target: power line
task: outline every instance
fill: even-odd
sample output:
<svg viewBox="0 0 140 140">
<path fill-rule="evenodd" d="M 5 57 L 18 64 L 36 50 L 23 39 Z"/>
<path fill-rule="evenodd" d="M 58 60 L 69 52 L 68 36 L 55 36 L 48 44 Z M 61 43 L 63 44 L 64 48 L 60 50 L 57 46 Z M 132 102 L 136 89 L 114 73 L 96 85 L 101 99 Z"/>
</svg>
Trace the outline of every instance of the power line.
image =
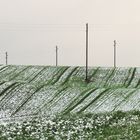
<svg viewBox="0 0 140 140">
<path fill-rule="evenodd" d="M 59 29 L 73 29 L 77 30 L 75 29 L 82 30 L 86 30 L 83 28 L 83 24 L 32 24 L 16 23 L 0 23 L 0 25 L 2 25 L 5 27 L 2 27 L 7 29 L 8 28 L 13 29 L 11 28 L 16 29 L 26 29 L 24 28 L 29 29 L 29 28 L 33 29 L 37 29 L 39 28 L 44 29 L 49 28 L 49 30 L 52 29 L 50 30 L 54 29 L 52 30 L 56 29 L 54 30 Z M 93 28 L 94 30 L 98 29 L 102 29 L 102 30 L 107 27 L 112 26 L 113 25 L 107 24 L 90 24 L 91 32 Z M 104 27 L 105 25 L 106 27 Z"/>
<path fill-rule="evenodd" d="M 76 26 L 77 24 L 77 26 L 81 25 L 81 26 L 85 24 L 82 24 L 78 23 L 80 24 L 72 23 L 66 23 L 68 24 L 64 23 L 56 23 L 58 24 L 52 23 L 16 23 L 12 22 L 14 23 L 10 22 L 12 23 L 8 22 L 0 22 L 0 24 L 4 24 L 2 25 L 6 24 L 5 25 L 11 24 L 9 25 L 54 25 L 52 26 L 57 25 L 67 25 L 65 26 L 71 25 Z"/>
</svg>

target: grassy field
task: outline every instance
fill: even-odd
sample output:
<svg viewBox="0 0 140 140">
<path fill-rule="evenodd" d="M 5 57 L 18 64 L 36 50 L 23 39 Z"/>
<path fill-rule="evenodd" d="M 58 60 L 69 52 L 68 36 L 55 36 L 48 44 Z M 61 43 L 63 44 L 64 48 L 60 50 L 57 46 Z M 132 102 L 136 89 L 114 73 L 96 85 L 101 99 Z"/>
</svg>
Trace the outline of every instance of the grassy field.
<svg viewBox="0 0 140 140">
<path fill-rule="evenodd" d="M 64 67 L 42 66 L 18 66 L 10 65 L 6 66 L 2 65 L 0 67 L 0 112 L 1 132 L 1 136 L 4 128 L 5 133 L 11 131 L 11 126 L 15 130 L 19 123 L 20 123 L 19 127 L 24 127 L 24 123 L 25 119 L 31 127 L 34 120 L 35 121 L 37 117 L 39 121 L 34 124 L 39 126 L 46 118 L 50 121 L 56 120 L 56 124 L 57 129 L 61 129 L 57 126 L 58 122 L 64 121 L 63 122 L 66 129 L 73 129 L 68 127 L 65 123 L 69 121 L 71 128 L 74 122 L 75 124 L 81 117 L 82 121 L 87 119 L 87 122 L 96 120 L 93 116 L 100 114 L 99 117 L 108 116 L 108 114 L 112 114 L 112 116 L 122 114 L 123 114 L 124 121 L 119 117 L 118 121 L 126 123 L 126 127 L 123 131 L 129 131 L 125 133 L 127 133 L 133 129 L 139 130 L 138 126 L 139 122 L 140 98 L 140 68 L 120 68 L 90 67 L 88 73 L 89 83 L 85 83 L 85 67 Z M 110 134 L 106 134 L 108 138 L 112 139 L 111 136 L 115 139 L 123 137 L 121 130 L 121 124 L 116 123 L 116 126 L 106 125 L 106 120 L 101 121 L 105 123 L 101 127 L 97 125 L 97 131 L 95 130 L 93 131 L 93 124 L 91 130 L 87 131 L 84 127 L 80 129 L 84 132 L 77 132 L 73 135 L 67 132 L 67 138 L 62 138 L 60 133 L 58 137 L 56 134 L 52 139 L 73 139 L 87 139 L 85 138 L 80 138 L 77 136 L 89 136 L 89 139 L 101 139 L 105 138 L 104 133 L 107 133 L 108 130 Z M 48 138 L 49 134 L 54 133 L 52 129 L 48 130 L 49 128 L 48 123 L 43 123 L 46 125 L 44 130 L 41 129 L 40 135 L 44 135 Z M 129 119 L 128 114 L 133 117 L 139 117 L 136 121 L 136 126 L 129 124 Z M 104 127 L 106 132 L 101 131 L 101 135 L 99 129 L 102 129 Z M 75 113 L 79 115 L 74 119 L 70 116 L 75 116 Z M 78 123 L 76 127 L 83 127 Z M 133 115 L 135 111 L 139 115 Z M 111 131 L 112 127 L 114 129 L 113 132 Z M 112 134 L 114 133 L 118 133 L 118 135 Z M 123 139 L 127 139 L 125 135 Z M 66 131 L 64 128 L 63 134 Z M 18 135 L 23 135 L 23 131 L 22 133 Z M 46 131 L 50 131 L 47 134 Z M 61 115 L 61 119 L 59 118 Z M 68 118 L 65 116 L 69 116 Z M 114 124 L 114 120 L 112 123 Z"/>
<path fill-rule="evenodd" d="M 3 124 L 0 125 L 0 139 L 3 140 L 9 139 L 12 140 L 123 140 L 139 140 L 140 138 L 140 111 L 126 112 L 117 111 L 117 112 L 102 114 L 80 114 L 61 116 L 51 119 L 46 117 L 40 118 L 34 118 L 33 120 L 27 121 L 12 122 Z"/>
</svg>

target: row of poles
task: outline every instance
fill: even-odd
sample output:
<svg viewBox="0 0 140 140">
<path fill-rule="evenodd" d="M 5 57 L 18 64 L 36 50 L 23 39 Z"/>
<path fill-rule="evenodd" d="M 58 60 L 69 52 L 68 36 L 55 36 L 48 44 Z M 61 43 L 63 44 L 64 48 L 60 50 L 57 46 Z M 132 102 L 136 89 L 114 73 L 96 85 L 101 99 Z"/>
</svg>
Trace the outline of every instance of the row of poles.
<svg viewBox="0 0 140 140">
<path fill-rule="evenodd" d="M 90 79 L 88 79 L 88 39 L 89 41 L 88 36 L 89 32 L 88 23 L 86 25 L 86 75 L 85 80 L 87 83 L 90 82 Z M 116 50 L 117 52 L 116 47 L 117 44 L 115 39 L 114 42 L 114 68 L 116 68 Z"/>
<path fill-rule="evenodd" d="M 85 80 L 86 82 L 90 82 L 90 79 L 88 79 L 88 32 L 89 34 L 88 27 L 88 22 L 86 25 L 86 76 Z M 116 44 L 117 46 L 116 40 L 114 40 L 114 68 L 116 68 Z"/>
<path fill-rule="evenodd" d="M 89 48 L 88 44 L 89 36 L 89 31 L 88 22 L 86 25 L 86 75 L 85 80 L 86 82 L 90 82 L 90 80 L 88 78 L 88 49 L 89 51 L 88 47 Z M 116 44 L 117 44 L 115 39 L 114 42 L 114 67 L 116 67 Z M 58 46 L 56 46 L 56 66 L 58 66 Z"/>
<path fill-rule="evenodd" d="M 89 46 L 88 43 L 89 37 L 89 33 L 88 22 L 86 25 L 86 75 L 85 80 L 86 82 L 90 82 L 88 78 L 88 52 L 89 48 L 88 50 Z M 115 39 L 114 42 L 114 67 L 116 67 L 116 44 L 117 44 Z M 56 46 L 56 66 L 58 66 L 58 46 Z M 5 53 L 6 57 L 6 65 L 8 65 L 8 52 Z"/>
</svg>

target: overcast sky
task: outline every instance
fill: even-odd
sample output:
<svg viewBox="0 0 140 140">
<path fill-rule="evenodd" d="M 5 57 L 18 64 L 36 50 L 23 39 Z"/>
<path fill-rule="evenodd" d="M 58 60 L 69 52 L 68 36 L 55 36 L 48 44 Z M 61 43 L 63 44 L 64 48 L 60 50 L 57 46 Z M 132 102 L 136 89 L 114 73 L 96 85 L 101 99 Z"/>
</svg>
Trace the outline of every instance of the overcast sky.
<svg viewBox="0 0 140 140">
<path fill-rule="evenodd" d="M 0 0 L 0 63 L 5 63 L 5 51 L 8 51 L 9 59 L 9 64 L 22 64 L 51 65 L 55 65 L 55 46 L 58 45 L 59 49 L 59 65 L 85 65 L 85 24 L 89 23 L 89 62 L 91 66 L 113 66 L 113 39 L 117 40 L 117 66 L 140 66 L 140 0 Z"/>
</svg>

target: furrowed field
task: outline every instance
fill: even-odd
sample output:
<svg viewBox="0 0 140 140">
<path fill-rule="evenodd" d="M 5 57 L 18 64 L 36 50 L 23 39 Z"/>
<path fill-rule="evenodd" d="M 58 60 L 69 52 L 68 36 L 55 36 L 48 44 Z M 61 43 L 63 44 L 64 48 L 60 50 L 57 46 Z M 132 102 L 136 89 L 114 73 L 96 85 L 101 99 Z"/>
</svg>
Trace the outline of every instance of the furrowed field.
<svg viewBox="0 0 140 140">
<path fill-rule="evenodd" d="M 49 139 L 51 140 L 55 139 L 57 140 L 66 139 L 73 140 L 78 139 L 85 140 L 100 139 L 98 140 L 107 139 L 127 139 L 140 139 L 140 88 L 140 68 L 105 68 L 99 67 L 89 68 L 88 75 L 90 82 L 88 83 L 85 82 L 85 67 L 63 67 L 41 66 L 18 66 L 10 65 L 6 66 L 2 65 L 0 67 L 0 140 L 10 139 L 14 139 L 18 140 L 23 139 L 36 140 L 40 139 L 45 140 Z"/>
</svg>

